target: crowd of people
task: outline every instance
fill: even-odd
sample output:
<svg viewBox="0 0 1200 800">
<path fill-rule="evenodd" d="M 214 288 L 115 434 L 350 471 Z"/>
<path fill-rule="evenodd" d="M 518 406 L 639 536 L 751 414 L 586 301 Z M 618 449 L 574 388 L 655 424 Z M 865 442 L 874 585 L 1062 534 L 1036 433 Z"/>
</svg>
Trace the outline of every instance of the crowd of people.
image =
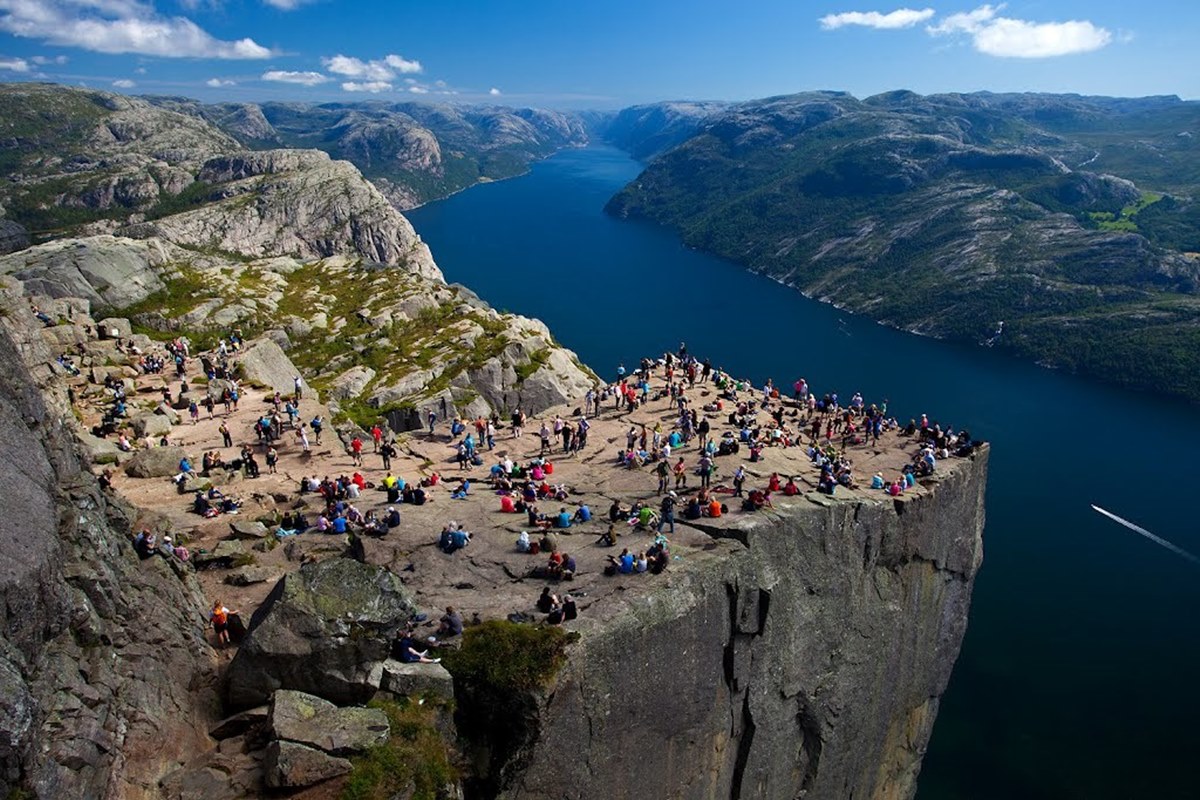
<svg viewBox="0 0 1200 800">
<path fill-rule="evenodd" d="M 591 563 L 596 572 L 611 576 L 659 574 L 670 568 L 676 524 L 774 508 L 775 499 L 815 491 L 831 495 L 844 490 L 871 490 L 897 496 L 912 489 L 950 455 L 966 455 L 976 444 L 968 432 L 944 427 L 924 415 L 901 426 L 888 412 L 888 400 L 871 403 L 857 392 L 844 405 L 837 393 L 816 394 L 802 377 L 793 384 L 790 397 L 770 380 L 758 387 L 690 354 L 682 344 L 677 351 L 642 359 L 632 371 L 619 366 L 615 380 L 592 387 L 573 414 L 530 419 L 523 410 L 465 419 L 429 410 L 425 419 L 430 440 L 449 444 L 448 462 L 458 466 L 458 477 L 447 484 L 436 470 L 412 482 L 393 472 L 398 440 L 385 424 L 344 435 L 345 451 L 354 467 L 348 474 L 303 477 L 296 488 L 300 499 L 317 497 L 315 510 L 289 510 L 273 529 L 279 539 L 307 532 L 385 536 L 402 528 L 402 507 L 430 504 L 444 491 L 448 499 L 493 503 L 498 514 L 523 515 L 514 549 L 538 557 L 526 571 L 529 577 L 549 582 L 572 581 Z M 238 332 L 198 357 L 211 388 L 187 405 L 191 421 L 221 417 L 220 442 L 205 450 L 198 474 L 185 457 L 175 480 L 183 493 L 195 479 L 237 469 L 248 479 L 276 472 L 282 450 L 312 461 L 312 445 L 320 445 L 326 422 L 318 412 L 303 422 L 303 381 L 296 375 L 292 393 L 268 394 L 234 460 L 222 453 L 236 444 L 228 419 L 245 399 L 228 360 L 243 344 Z M 590 489 L 555 478 L 555 459 L 576 459 L 590 448 L 589 435 L 597 421 L 623 419 L 624 436 L 612 453 L 594 460 L 623 470 L 648 472 L 644 491 L 612 501 L 606 513 L 595 514 L 585 499 Z M 877 471 L 865 482 L 855 473 L 855 450 L 865 451 L 890 434 L 918 443 L 911 461 L 893 475 Z M 182 338 L 165 344 L 164 354 L 140 353 L 139 371 L 157 375 L 173 363 L 182 396 L 190 396 L 186 373 L 192 361 L 189 342 Z M 128 451 L 138 446 L 121 428 L 127 414 L 124 382 L 112 378 L 104 384 L 112 399 L 102 424 L 107 435 L 119 429 L 118 448 Z M 812 469 L 753 476 L 747 465 L 761 462 L 770 450 L 799 448 Z M 191 492 L 191 511 L 205 517 L 238 512 L 241 502 L 212 486 Z M 559 598 L 548 585 L 536 605 L 552 624 L 574 621 L 580 610 L 571 594 Z M 448 521 L 431 542 L 449 557 L 471 547 L 472 537 L 464 522 Z M 597 558 L 577 558 L 559 549 L 555 533 L 572 533 L 580 527 L 596 536 Z M 188 550 L 145 530 L 134 539 L 139 557 L 166 554 L 187 561 Z M 428 658 L 415 640 L 399 650 L 415 661 Z M 649 420 L 627 416 L 650 404 L 656 413 Z M 450 611 L 450 637 L 462 632 L 462 620 Z M 473 474 L 491 456 L 493 461 L 481 482 Z M 164 402 L 179 404 L 164 385 Z M 380 467 L 365 464 L 368 456 L 380 458 Z M 295 444 L 289 449 L 285 432 L 291 432 Z"/>
</svg>

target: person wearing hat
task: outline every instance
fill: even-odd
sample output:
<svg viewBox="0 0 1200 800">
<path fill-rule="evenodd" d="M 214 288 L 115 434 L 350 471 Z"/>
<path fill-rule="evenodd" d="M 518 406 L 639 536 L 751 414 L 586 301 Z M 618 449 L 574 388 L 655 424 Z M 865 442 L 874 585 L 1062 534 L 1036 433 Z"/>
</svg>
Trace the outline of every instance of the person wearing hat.
<svg viewBox="0 0 1200 800">
<path fill-rule="evenodd" d="M 398 527 L 400 523 L 400 514 L 394 506 L 389 506 L 384 517 L 384 522 L 389 530 Z"/>
<path fill-rule="evenodd" d="M 661 516 L 657 528 L 657 532 L 661 533 L 664 526 L 669 523 L 670 527 L 670 532 L 674 535 L 674 512 L 677 501 L 677 495 L 675 491 L 669 491 L 661 502 Z"/>
</svg>

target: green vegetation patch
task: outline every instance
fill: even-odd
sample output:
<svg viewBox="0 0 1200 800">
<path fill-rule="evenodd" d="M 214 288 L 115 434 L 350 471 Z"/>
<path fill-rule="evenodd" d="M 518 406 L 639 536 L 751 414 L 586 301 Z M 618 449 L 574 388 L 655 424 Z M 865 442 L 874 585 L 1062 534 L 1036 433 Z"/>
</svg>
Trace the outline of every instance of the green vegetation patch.
<svg viewBox="0 0 1200 800">
<path fill-rule="evenodd" d="M 391 734 L 388 741 L 351 760 L 353 767 L 342 793 L 343 800 L 388 800 L 411 788 L 413 800 L 434 800 L 442 789 L 459 778 L 451 757 L 451 748 L 438 729 L 438 715 L 447 710 L 438 700 L 428 699 L 421 701 L 413 698 L 397 701 L 373 700 L 368 706 L 383 710 L 390 722 Z"/>
<path fill-rule="evenodd" d="M 525 625 L 502 620 L 491 620 L 465 630 L 461 649 L 447 656 L 444 661 L 456 680 L 477 688 L 485 688 L 501 694 L 518 693 L 538 688 L 548 682 L 565 662 L 567 645 L 575 639 L 558 627 Z"/>
</svg>

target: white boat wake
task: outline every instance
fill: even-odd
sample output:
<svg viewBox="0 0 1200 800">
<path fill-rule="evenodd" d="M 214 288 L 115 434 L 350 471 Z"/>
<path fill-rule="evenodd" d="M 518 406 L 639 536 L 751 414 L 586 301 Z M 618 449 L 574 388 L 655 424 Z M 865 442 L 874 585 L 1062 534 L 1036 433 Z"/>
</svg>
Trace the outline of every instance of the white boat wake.
<svg viewBox="0 0 1200 800">
<path fill-rule="evenodd" d="M 1200 558 L 1177 546 L 1155 535 L 1141 527 L 1093 504 L 1090 506 L 1096 511 L 1138 534 L 1196 564 L 1200 565 Z"/>
</svg>

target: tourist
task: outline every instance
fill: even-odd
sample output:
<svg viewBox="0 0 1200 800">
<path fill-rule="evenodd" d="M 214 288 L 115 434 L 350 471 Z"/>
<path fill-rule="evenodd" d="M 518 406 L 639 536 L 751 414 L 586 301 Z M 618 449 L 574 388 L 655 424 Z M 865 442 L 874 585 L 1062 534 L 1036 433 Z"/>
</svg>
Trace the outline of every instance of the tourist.
<svg viewBox="0 0 1200 800">
<path fill-rule="evenodd" d="M 406 631 L 397 643 L 393 650 L 394 654 L 402 663 L 440 663 L 441 658 L 428 658 L 427 650 L 417 651 L 411 631 Z"/>
<path fill-rule="evenodd" d="M 226 645 L 230 644 L 229 628 L 230 616 L 241 613 L 236 610 L 232 611 L 223 605 L 219 599 L 214 604 L 210 616 L 217 640 L 218 645 Z"/>
<path fill-rule="evenodd" d="M 453 606 L 447 606 L 445 610 L 447 612 L 440 618 L 439 625 L 435 635 L 440 638 L 452 637 L 461 635 L 463 631 L 463 621 L 460 613 L 456 611 Z"/>
</svg>

